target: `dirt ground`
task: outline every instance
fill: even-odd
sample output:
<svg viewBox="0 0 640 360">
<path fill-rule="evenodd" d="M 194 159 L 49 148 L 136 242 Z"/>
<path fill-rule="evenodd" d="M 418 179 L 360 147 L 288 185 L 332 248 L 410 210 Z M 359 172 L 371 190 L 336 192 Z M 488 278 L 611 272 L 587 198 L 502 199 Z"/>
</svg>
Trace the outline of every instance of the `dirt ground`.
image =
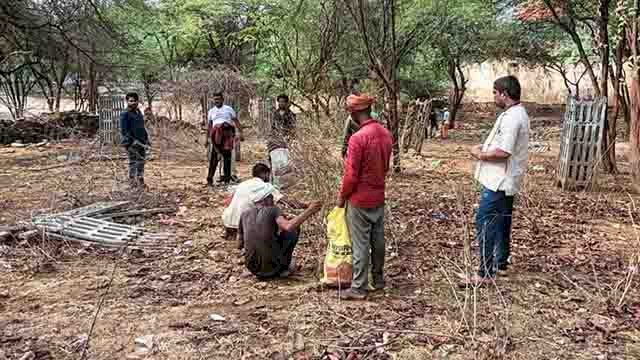
<svg viewBox="0 0 640 360">
<path fill-rule="evenodd" d="M 25 149 L 0 148 L 0 223 L 13 224 L 39 214 L 68 209 L 104 199 L 129 199 L 151 205 L 174 205 L 180 209 L 176 215 L 145 218 L 145 227 L 174 233 L 178 246 L 167 251 L 119 252 L 40 239 L 0 245 L 0 359 L 19 359 L 31 350 L 36 359 L 79 359 L 93 323 L 94 327 L 85 359 L 134 359 L 134 339 L 152 334 L 153 350 L 143 359 L 319 359 L 330 354 L 338 359 L 640 359 L 640 304 L 637 277 L 639 252 L 637 195 L 631 195 L 627 161 L 619 157 L 620 176 L 600 176 L 593 192 L 563 192 L 555 186 L 559 129 L 559 116 L 533 115 L 533 140 L 549 143 L 550 151 L 531 154 L 527 184 L 515 207 L 512 248 L 513 264 L 506 276 L 499 277 L 494 285 L 480 288 L 461 286 L 456 273 L 476 267 L 463 259 L 463 239 L 473 237 L 478 190 L 472 179 L 473 164 L 466 152 L 469 145 L 477 143 L 491 126 L 490 114 L 465 121 L 462 129 L 453 131 L 449 140 L 428 140 L 420 156 L 410 153 L 403 158 L 404 171 L 389 180 L 386 221 L 387 257 L 385 268 L 388 288 L 363 302 L 340 302 L 337 290 L 318 286 L 318 264 L 324 251 L 323 219 L 331 204 L 305 226 L 295 256 L 301 269 L 295 278 L 264 282 L 240 276 L 244 268 L 234 242 L 223 241 L 220 216 L 225 192 L 205 189 L 206 166 L 201 145 L 159 154 L 147 166 L 148 191 L 139 197 L 123 187 L 125 160 L 81 162 L 46 170 L 49 166 L 62 164 L 61 155 L 76 154 L 83 156 L 99 151 L 96 145 L 84 139 Z M 248 178 L 250 166 L 265 153 L 263 144 L 249 136 L 239 168 L 240 177 Z M 296 188 L 292 194 L 311 201 L 304 184 Z M 211 321 L 210 314 L 224 316 L 224 321 Z"/>
</svg>

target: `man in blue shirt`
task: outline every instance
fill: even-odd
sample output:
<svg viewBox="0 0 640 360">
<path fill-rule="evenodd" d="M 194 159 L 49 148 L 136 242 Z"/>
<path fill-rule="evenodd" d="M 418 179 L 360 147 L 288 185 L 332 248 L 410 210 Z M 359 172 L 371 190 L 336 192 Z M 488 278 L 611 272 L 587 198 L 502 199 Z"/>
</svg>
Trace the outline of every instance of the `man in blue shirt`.
<svg viewBox="0 0 640 360">
<path fill-rule="evenodd" d="M 138 107 L 139 97 L 137 93 L 127 93 L 126 98 L 128 105 L 128 109 L 120 114 L 120 125 L 122 140 L 122 144 L 127 152 L 129 164 L 129 171 L 128 173 L 130 186 L 144 188 L 144 171 L 146 150 L 150 145 L 149 137 L 144 125 L 144 117 Z"/>
</svg>

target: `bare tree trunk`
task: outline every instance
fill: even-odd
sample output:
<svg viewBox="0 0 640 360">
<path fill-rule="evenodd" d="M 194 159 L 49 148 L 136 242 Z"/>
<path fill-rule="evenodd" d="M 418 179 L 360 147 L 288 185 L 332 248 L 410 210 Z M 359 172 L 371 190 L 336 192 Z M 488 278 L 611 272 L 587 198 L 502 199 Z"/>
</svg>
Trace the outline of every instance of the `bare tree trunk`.
<svg viewBox="0 0 640 360">
<path fill-rule="evenodd" d="M 88 112 L 97 112 L 97 96 L 98 98 L 97 89 L 97 72 L 96 65 L 94 61 L 96 53 L 96 47 L 95 43 L 91 43 L 91 59 L 89 59 L 89 75 L 88 104 Z"/>
<path fill-rule="evenodd" d="M 632 22 L 630 31 L 628 34 L 628 42 L 631 49 L 633 62 L 633 74 L 629 88 L 630 126 L 630 156 L 632 172 L 633 185 L 636 191 L 640 191 L 640 66 L 638 58 L 639 54 L 638 47 L 639 18 L 635 18 Z M 633 13 L 637 15 L 640 10 L 640 0 L 634 0 Z"/>
<path fill-rule="evenodd" d="M 32 81 L 32 75 L 28 72 L 32 71 L 24 67 L 23 68 L 7 75 L 3 75 L 0 81 L 0 91 L 4 96 L 0 97 L 0 101 L 7 106 L 11 115 L 14 120 L 18 120 L 23 118 L 29 95 L 36 83 L 35 81 Z"/>
<path fill-rule="evenodd" d="M 202 128 L 206 128 L 207 127 L 208 115 L 208 94 L 206 91 L 203 96 L 201 98 L 201 104 L 200 102 L 201 108 L 202 114 L 203 114 L 201 126 Z"/>
<path fill-rule="evenodd" d="M 92 61 L 89 66 L 88 83 L 88 111 L 93 112 L 97 112 L 97 102 L 96 104 L 97 96 L 97 78 L 95 66 Z"/>
<path fill-rule="evenodd" d="M 59 112 L 61 105 L 61 99 L 64 89 L 64 83 L 68 75 L 70 66 L 69 62 L 70 60 L 67 52 L 64 57 L 62 66 L 61 71 L 57 80 L 57 85 L 55 97 L 55 111 Z"/>
<path fill-rule="evenodd" d="M 615 64 L 615 72 L 613 66 L 609 65 L 609 73 L 611 78 L 613 90 L 614 102 L 613 114 L 609 119 L 609 124 L 610 128 L 609 135 L 609 144 L 615 144 L 617 129 L 617 120 L 621 112 L 626 123 L 629 118 L 629 108 L 625 94 L 629 91 L 628 90 L 624 75 L 624 55 L 626 40 L 626 35 L 623 30 L 616 46 L 614 62 Z M 615 145 L 614 147 L 612 156 L 615 156 Z"/>
<path fill-rule="evenodd" d="M 599 30 L 599 37 L 598 41 L 600 46 L 600 60 L 601 66 L 600 83 L 599 87 L 601 92 L 601 96 L 608 98 L 609 53 L 610 54 L 608 35 L 609 9 L 610 0 L 600 0 L 599 5 L 599 16 L 598 20 Z M 605 171 L 610 174 L 615 174 L 618 172 L 616 162 L 615 148 L 616 132 L 616 117 L 605 117 L 604 130 L 602 142 L 603 158 L 603 166 Z"/>
<path fill-rule="evenodd" d="M 47 105 L 49 112 L 54 112 L 54 109 L 55 99 L 51 98 L 47 98 Z"/>
<path fill-rule="evenodd" d="M 388 97 L 390 102 L 389 107 L 389 129 L 392 135 L 393 139 L 393 156 L 394 172 L 397 173 L 401 172 L 401 153 L 399 137 L 399 122 L 398 109 L 397 105 L 398 101 L 397 92 L 395 91 L 388 91 Z"/>
<path fill-rule="evenodd" d="M 640 192 L 640 91 L 640 78 L 637 71 L 635 71 L 630 87 L 630 97 L 631 101 L 630 106 L 630 120 L 631 124 L 630 141 L 630 159 L 632 172 L 633 182 L 636 191 Z"/>
<path fill-rule="evenodd" d="M 450 59 L 448 66 L 448 74 L 453 85 L 453 89 L 451 89 L 449 96 L 449 102 L 451 109 L 449 117 L 449 129 L 454 129 L 456 118 L 462 102 L 462 100 L 466 91 L 466 80 L 459 64 L 456 59 Z"/>
</svg>

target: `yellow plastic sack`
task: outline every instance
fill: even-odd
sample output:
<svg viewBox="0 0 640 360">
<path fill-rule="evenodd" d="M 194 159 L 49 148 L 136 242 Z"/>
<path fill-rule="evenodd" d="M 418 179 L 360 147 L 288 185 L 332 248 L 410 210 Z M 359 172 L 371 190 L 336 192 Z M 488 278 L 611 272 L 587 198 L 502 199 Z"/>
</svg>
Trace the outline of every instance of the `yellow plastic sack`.
<svg viewBox="0 0 640 360">
<path fill-rule="evenodd" d="M 346 287 L 350 286 L 352 279 L 352 244 L 346 221 L 346 208 L 335 208 L 327 215 L 327 250 L 324 265 L 324 275 L 322 281 L 325 285 L 340 287 Z M 369 270 L 368 283 L 369 290 L 373 290 L 373 280 L 370 268 Z"/>
<path fill-rule="evenodd" d="M 346 287 L 350 285 L 352 278 L 352 245 L 346 221 L 346 212 L 345 208 L 335 208 L 327 215 L 327 250 L 324 265 L 324 276 L 322 280 L 323 283 L 332 286 Z"/>
</svg>

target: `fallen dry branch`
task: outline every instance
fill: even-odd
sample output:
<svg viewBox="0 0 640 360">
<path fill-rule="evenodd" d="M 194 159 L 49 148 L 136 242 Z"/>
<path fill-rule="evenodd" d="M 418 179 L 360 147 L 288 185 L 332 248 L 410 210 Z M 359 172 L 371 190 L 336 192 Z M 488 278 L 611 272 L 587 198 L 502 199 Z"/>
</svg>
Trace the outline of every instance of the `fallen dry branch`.
<svg viewBox="0 0 640 360">
<path fill-rule="evenodd" d="M 34 229 L 31 225 L 21 224 L 20 225 L 0 227 L 0 242 L 6 242 L 14 240 L 22 240 L 25 233 L 33 230 Z"/>
</svg>

